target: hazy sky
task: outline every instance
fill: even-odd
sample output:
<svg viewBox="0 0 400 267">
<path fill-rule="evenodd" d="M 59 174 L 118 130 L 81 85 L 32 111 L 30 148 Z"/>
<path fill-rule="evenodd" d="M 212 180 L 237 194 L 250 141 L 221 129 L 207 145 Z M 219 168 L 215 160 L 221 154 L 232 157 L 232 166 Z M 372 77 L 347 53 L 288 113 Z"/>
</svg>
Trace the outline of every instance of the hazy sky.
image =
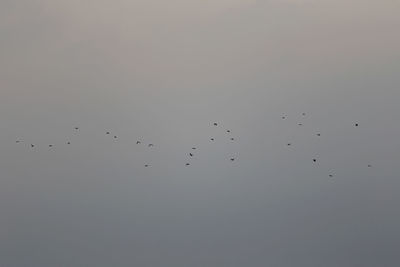
<svg viewBox="0 0 400 267">
<path fill-rule="evenodd" d="M 399 265 L 400 229 L 400 169 L 400 74 L 400 2 L 363 0 L 95 0 L 0 0 L 0 267 L 102 266 L 195 267 L 311 267 L 390 267 Z M 190 167 L 184 166 L 192 146 L 198 147 Z M 138 140 L 156 145 L 151 149 L 134 144 Z M 236 141 L 230 142 L 225 129 L 231 129 Z M 119 137 L 117 141 L 106 135 L 106 130 Z M 219 127 L 211 126 L 214 121 L 219 122 Z M 233 164 L 229 157 L 237 157 Z"/>
</svg>

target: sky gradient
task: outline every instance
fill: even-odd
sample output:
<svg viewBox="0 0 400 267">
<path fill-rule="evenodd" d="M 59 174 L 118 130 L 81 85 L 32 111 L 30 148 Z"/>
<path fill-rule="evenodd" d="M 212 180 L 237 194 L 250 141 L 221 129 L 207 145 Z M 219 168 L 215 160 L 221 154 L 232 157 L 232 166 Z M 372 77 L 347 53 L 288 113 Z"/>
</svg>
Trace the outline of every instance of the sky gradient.
<svg viewBox="0 0 400 267">
<path fill-rule="evenodd" d="M 400 74 L 400 2 L 359 0 L 201 0 L 117 0 L 113 1 L 75 0 L 1 0 L 0 8 L 0 266 L 13 267 L 95 266 L 204 267 L 294 267 L 383 267 L 400 265 L 398 250 L 400 244 L 400 172 L 398 163 L 400 158 Z M 190 167 L 186 169 L 187 154 L 194 145 L 198 149 Z M 152 149 L 136 145 L 137 140 L 156 144 Z M 231 129 L 236 142 L 227 139 L 226 129 Z M 119 137 L 116 141 L 106 135 L 106 130 Z"/>
</svg>

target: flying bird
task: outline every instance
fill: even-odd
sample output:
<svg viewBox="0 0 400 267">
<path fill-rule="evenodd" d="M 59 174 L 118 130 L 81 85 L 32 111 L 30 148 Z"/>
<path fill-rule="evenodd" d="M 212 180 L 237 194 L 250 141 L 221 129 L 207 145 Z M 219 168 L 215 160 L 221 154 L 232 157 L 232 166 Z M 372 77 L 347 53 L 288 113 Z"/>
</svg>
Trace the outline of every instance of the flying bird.
<svg viewBox="0 0 400 267">
<path fill-rule="evenodd" d="M 31 148 L 35 147 L 34 146 L 34 144 L 31 144 Z"/>
<path fill-rule="evenodd" d="M 53 145 L 49 145 L 49 147 L 53 147 Z"/>
<path fill-rule="evenodd" d="M 187 166 L 188 166 L 191 164 L 189 163 L 184 164 Z"/>
<path fill-rule="evenodd" d="M 68 145 L 72 144 L 70 143 L 72 142 L 67 142 Z"/>
<path fill-rule="evenodd" d="M 139 141 L 137 141 L 136 144 L 141 144 L 141 142 Z"/>
<path fill-rule="evenodd" d="M 297 125 L 301 126 L 304 124 L 300 123 Z"/>
<path fill-rule="evenodd" d="M 303 116 L 307 115 L 305 114 L 307 113 L 302 113 Z"/>
<path fill-rule="evenodd" d="M 111 132 L 106 132 L 107 135 L 111 134 L 109 133 Z"/>
<path fill-rule="evenodd" d="M 317 136 L 321 136 L 321 134 L 319 133 L 317 133 Z"/>
<path fill-rule="evenodd" d="M 371 167 L 373 166 L 370 164 L 368 164 L 369 169 Z"/>
<path fill-rule="evenodd" d="M 214 126 L 217 126 L 219 124 L 215 123 L 214 122 Z"/>
<path fill-rule="evenodd" d="M 79 130 L 79 127 L 76 127 L 73 129 L 78 130 Z"/>
<path fill-rule="evenodd" d="M 191 153 L 189 153 L 190 157 L 193 157 L 193 154 Z"/>
<path fill-rule="evenodd" d="M 149 167 L 149 164 L 145 164 L 145 167 Z"/>
<path fill-rule="evenodd" d="M 193 147 L 192 150 L 196 150 L 196 147 Z"/>
<path fill-rule="evenodd" d="M 287 146 L 291 146 L 291 143 L 288 143 Z"/>
<path fill-rule="evenodd" d="M 334 175 L 330 174 L 329 177 L 332 178 L 333 176 Z"/>
<path fill-rule="evenodd" d="M 228 130 L 227 129 L 227 133 L 230 133 L 232 131 Z"/>
<path fill-rule="evenodd" d="M 235 139 L 234 138 L 230 138 L 230 140 L 234 141 Z"/>
<path fill-rule="evenodd" d="M 148 144 L 148 147 L 153 147 L 155 145 L 153 144 Z"/>
<path fill-rule="evenodd" d="M 234 158 L 230 158 L 231 161 L 234 161 L 236 159 Z"/>
<path fill-rule="evenodd" d="M 358 127 L 360 125 L 357 123 L 355 123 L 355 126 Z"/>
<path fill-rule="evenodd" d="M 212 138 L 209 140 L 213 141 L 216 139 Z"/>
<path fill-rule="evenodd" d="M 114 139 L 117 139 L 117 136 L 114 136 Z"/>
<path fill-rule="evenodd" d="M 314 158 L 313 161 L 314 162 L 318 161 Z"/>
</svg>

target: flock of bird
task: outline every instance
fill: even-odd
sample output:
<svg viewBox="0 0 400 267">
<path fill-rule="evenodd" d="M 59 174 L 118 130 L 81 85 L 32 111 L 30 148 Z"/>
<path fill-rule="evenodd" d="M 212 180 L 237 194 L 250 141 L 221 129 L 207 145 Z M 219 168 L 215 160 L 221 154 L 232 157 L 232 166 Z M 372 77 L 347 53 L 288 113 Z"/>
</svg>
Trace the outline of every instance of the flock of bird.
<svg viewBox="0 0 400 267">
<path fill-rule="evenodd" d="M 318 161 L 317 158 L 312 158 L 312 161 L 315 165 Z M 334 176 L 334 174 L 331 173 L 327 175 L 330 176 L 328 177 L 333 178 Z M 354 123 L 354 127 L 359 127 L 359 123 Z M 317 132 L 316 135 L 319 137 L 321 137 L 321 133 Z M 367 167 L 370 168 L 373 166 L 371 164 L 367 164 Z M 287 146 L 291 146 L 293 144 L 289 142 L 288 144 L 287 142 Z M 282 118 L 284 121 L 287 117 L 286 116 L 282 116 Z M 303 124 L 302 123 L 298 123 L 298 126 L 303 126 Z M 306 112 L 305 114 L 303 111 L 302 116 L 306 116 Z"/>
<path fill-rule="evenodd" d="M 197 148 L 196 146 L 193 146 L 190 151 L 187 155 L 188 160 L 186 161 L 185 166 L 190 166 L 191 164 L 190 158 L 191 159 L 196 156 L 195 155 Z M 231 130 L 227 128 L 226 132 L 230 141 L 235 141 L 236 139 L 232 136 L 231 135 Z M 104 135 L 110 136 L 117 141 L 118 137 L 119 136 L 115 135 L 112 135 L 110 131 L 106 131 Z M 149 143 L 145 145 L 149 148 L 154 147 L 154 143 Z M 215 122 L 211 124 L 214 127 L 220 127 L 219 123 Z M 227 159 L 232 162 L 236 161 L 236 157 L 231 157 Z M 312 158 L 311 160 L 315 165 L 318 161 L 317 158 Z M 29 144 L 29 148 L 33 149 L 37 146 L 34 144 Z M 136 144 L 137 145 L 142 145 L 142 141 L 137 139 Z M 147 168 L 151 166 L 148 162 L 143 166 Z M 211 136 L 210 141 L 210 142 L 214 142 L 216 138 L 212 137 Z M 49 144 L 48 146 L 49 148 L 53 148 L 55 144 Z M 335 175 L 331 173 L 327 175 L 331 178 L 335 177 L 333 176 Z M 75 132 L 80 130 L 80 128 L 78 127 L 74 127 Z M 321 133 L 317 132 L 315 136 L 321 137 Z M 23 143 L 23 140 L 16 140 L 16 143 Z M 359 123 L 354 123 L 354 127 L 359 127 Z M 71 145 L 71 141 L 67 141 L 66 143 L 67 145 Z M 371 164 L 367 164 L 368 169 L 369 168 L 373 167 L 372 166 Z M 282 119 L 284 120 L 288 117 L 282 115 Z M 292 146 L 292 143 L 288 142 L 290 143 L 285 144 L 288 146 Z M 303 124 L 298 122 L 298 126 L 302 126 Z M 302 113 L 302 116 L 306 116 L 306 113 Z"/>
<path fill-rule="evenodd" d="M 188 160 L 186 161 L 185 166 L 189 166 L 191 165 L 190 160 L 191 158 L 195 157 L 195 150 L 197 150 L 197 147 L 193 146 L 187 156 L 188 156 Z M 106 131 L 104 135 L 110 136 L 114 139 L 117 140 L 119 136 L 115 135 L 112 135 L 110 131 Z M 155 147 L 154 143 L 147 143 L 149 144 L 144 144 L 149 148 Z M 32 144 L 28 144 L 31 149 L 37 148 L 35 144 L 31 143 Z M 17 144 L 22 143 L 24 143 L 24 141 L 19 139 L 15 141 Z M 142 141 L 137 139 L 136 144 L 137 145 L 142 145 Z M 232 162 L 233 162 L 237 159 L 235 157 L 231 157 L 228 159 Z M 218 127 L 219 125 L 216 121 L 212 124 L 214 127 Z M 56 146 L 53 144 L 49 144 L 47 148 L 52 148 Z M 151 165 L 147 163 L 143 166 L 147 168 L 152 166 Z M 80 128 L 78 127 L 73 127 L 76 132 L 80 130 Z M 229 140 L 234 141 L 235 141 L 235 137 L 229 137 Z M 211 137 L 210 140 L 211 142 L 215 141 L 215 138 Z M 67 141 L 66 143 L 67 145 L 71 145 L 71 141 Z M 230 134 L 231 130 L 227 129 L 229 130 L 226 130 L 226 133 Z"/>
</svg>

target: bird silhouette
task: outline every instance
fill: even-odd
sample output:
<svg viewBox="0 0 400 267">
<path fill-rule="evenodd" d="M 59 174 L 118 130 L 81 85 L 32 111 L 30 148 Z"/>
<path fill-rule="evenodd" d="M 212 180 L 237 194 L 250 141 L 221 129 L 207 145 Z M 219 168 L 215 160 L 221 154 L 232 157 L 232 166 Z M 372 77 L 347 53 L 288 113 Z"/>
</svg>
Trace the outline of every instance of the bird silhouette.
<svg viewBox="0 0 400 267">
<path fill-rule="evenodd" d="M 190 157 L 193 157 L 193 154 L 191 153 L 189 153 Z"/>
<path fill-rule="evenodd" d="M 109 133 L 111 132 L 106 132 L 107 135 L 111 134 Z"/>
<path fill-rule="evenodd" d="M 196 150 L 196 147 L 193 147 L 192 150 Z"/>
<path fill-rule="evenodd" d="M 31 148 L 35 147 L 34 146 L 34 144 L 31 144 Z"/>
<path fill-rule="evenodd" d="M 73 129 L 78 130 L 79 130 L 79 127 L 76 127 Z"/>
<path fill-rule="evenodd" d="M 209 140 L 213 141 L 216 139 L 212 138 Z"/>
<path fill-rule="evenodd" d="M 137 141 L 136 144 L 141 144 L 141 142 L 139 141 Z"/>
<path fill-rule="evenodd" d="M 117 136 L 114 136 L 114 139 L 117 139 Z"/>
<path fill-rule="evenodd" d="M 369 168 L 373 166 L 370 164 L 367 165 Z"/>
<path fill-rule="evenodd" d="M 291 146 L 291 143 L 288 143 L 287 146 Z"/>
<path fill-rule="evenodd" d="M 50 148 L 54 146 L 53 145 L 49 145 Z"/>
<path fill-rule="evenodd" d="M 285 119 L 287 117 L 283 116 L 282 115 L 282 119 Z"/>
<path fill-rule="evenodd" d="M 230 140 L 234 141 L 235 139 L 234 138 L 230 138 Z"/>
<path fill-rule="evenodd" d="M 234 158 L 230 158 L 231 161 L 234 161 L 236 159 Z"/>
<path fill-rule="evenodd" d="M 187 166 L 188 166 L 191 164 L 189 163 L 184 164 Z"/>
<path fill-rule="evenodd" d="M 70 143 L 72 142 L 67 142 L 68 145 L 72 144 Z"/>
<path fill-rule="evenodd" d="M 230 133 L 232 131 L 228 130 L 227 129 L 227 133 Z"/>
<path fill-rule="evenodd" d="M 304 124 L 300 123 L 297 125 L 301 126 Z"/>
<path fill-rule="evenodd" d="M 217 126 L 219 124 L 215 123 L 214 122 L 214 126 Z"/>
<path fill-rule="evenodd" d="M 317 136 L 321 136 L 321 134 L 319 133 L 317 133 Z"/>
<path fill-rule="evenodd" d="M 357 123 L 355 123 L 355 126 L 358 127 L 360 125 Z"/>
<path fill-rule="evenodd" d="M 333 176 L 334 175 L 330 174 L 329 177 L 332 178 Z"/>
<path fill-rule="evenodd" d="M 148 147 L 154 147 L 154 144 L 148 144 Z"/>
<path fill-rule="evenodd" d="M 149 167 L 149 164 L 145 164 L 145 167 Z"/>
<path fill-rule="evenodd" d="M 318 161 L 314 158 L 313 161 L 314 162 Z"/>
<path fill-rule="evenodd" d="M 305 114 L 307 113 L 302 113 L 303 116 L 307 115 Z"/>
</svg>

